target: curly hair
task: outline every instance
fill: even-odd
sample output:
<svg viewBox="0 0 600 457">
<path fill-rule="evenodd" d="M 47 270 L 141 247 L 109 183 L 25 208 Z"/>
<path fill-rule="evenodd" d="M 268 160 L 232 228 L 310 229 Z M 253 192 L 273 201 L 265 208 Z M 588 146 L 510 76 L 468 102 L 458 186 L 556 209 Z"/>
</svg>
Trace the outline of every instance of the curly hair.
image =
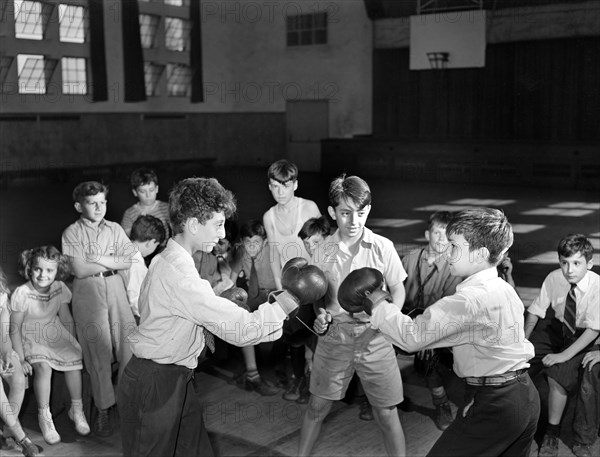
<svg viewBox="0 0 600 457">
<path fill-rule="evenodd" d="M 226 218 L 230 218 L 236 212 L 236 201 L 232 192 L 226 189 L 214 178 L 199 178 L 195 177 L 184 179 L 175 184 L 170 193 L 169 200 L 169 214 L 173 229 L 173 234 L 182 233 L 185 222 L 189 219 L 195 217 L 202 224 L 206 223 L 216 212 L 223 212 Z"/>
<path fill-rule="evenodd" d="M 102 183 L 95 181 L 86 181 L 88 182 L 83 182 L 77 185 L 73 191 L 72 197 L 74 203 L 82 203 L 85 198 L 89 196 L 93 196 L 103 192 L 106 198 L 108 195 L 108 187 Z"/>
<path fill-rule="evenodd" d="M 46 245 L 21 252 L 18 262 L 19 272 L 25 279 L 30 280 L 31 278 L 32 270 L 38 258 L 42 258 L 57 263 L 57 269 L 56 280 L 66 280 L 71 274 L 69 262 L 67 256 L 63 255 L 57 248 L 51 245 Z"/>
</svg>

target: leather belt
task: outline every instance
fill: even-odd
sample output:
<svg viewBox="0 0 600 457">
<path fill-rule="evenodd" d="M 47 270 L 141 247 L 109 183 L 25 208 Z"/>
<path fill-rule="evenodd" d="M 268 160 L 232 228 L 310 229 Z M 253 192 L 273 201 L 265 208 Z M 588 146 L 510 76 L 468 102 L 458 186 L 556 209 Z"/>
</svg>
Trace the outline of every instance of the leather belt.
<svg viewBox="0 0 600 457">
<path fill-rule="evenodd" d="M 108 271 L 103 271 L 92 275 L 89 277 L 109 277 L 118 273 L 118 271 L 116 270 L 106 270 Z"/>
<path fill-rule="evenodd" d="M 522 370 L 511 371 L 501 374 L 492 376 L 478 377 L 466 377 L 465 381 L 468 385 L 477 386 L 499 386 L 505 384 L 510 381 L 517 379 L 521 375 L 527 371 L 526 369 L 520 369 Z"/>
</svg>

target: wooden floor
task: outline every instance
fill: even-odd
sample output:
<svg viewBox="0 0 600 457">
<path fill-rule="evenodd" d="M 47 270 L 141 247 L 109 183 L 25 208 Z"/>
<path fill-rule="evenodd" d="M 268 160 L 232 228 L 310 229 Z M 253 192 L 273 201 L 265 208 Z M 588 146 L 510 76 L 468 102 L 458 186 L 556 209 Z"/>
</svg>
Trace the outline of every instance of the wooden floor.
<svg viewBox="0 0 600 457">
<path fill-rule="evenodd" d="M 567 233 L 580 232 L 590 236 L 596 249 L 595 264 L 599 265 L 600 233 L 600 205 L 597 194 L 592 192 L 463 185 L 459 184 L 426 184 L 371 180 L 374 205 L 367 225 L 395 242 L 398 251 L 402 253 L 423 242 L 424 220 L 435 209 L 456 209 L 473 205 L 502 207 L 515 227 L 515 243 L 511 251 L 518 290 L 526 305 L 531 302 L 546 274 L 557 267 L 555 249 L 558 240 Z M 231 382 L 235 370 L 229 362 L 215 364 L 204 364 L 197 377 L 201 387 L 207 425 L 217 456 L 293 456 L 296 452 L 304 406 L 282 400 L 281 396 L 265 397 L 241 389 Z M 16 272 L 16 257 L 20 250 L 49 242 L 60 247 L 60 233 L 76 216 L 69 196 L 75 183 L 52 183 L 41 180 L 0 189 L 0 234 L 2 241 L 0 261 L 13 287 L 21 282 Z M 319 456 L 363 456 L 374 457 L 386 455 L 375 423 L 358 420 L 358 404 L 337 401 L 327 420 L 313 454 Z M 432 420 L 433 406 L 422 379 L 413 372 L 410 360 L 400 358 L 399 363 L 402 369 L 405 393 L 415 405 L 413 412 L 399 412 L 406 436 L 408 456 L 424 456 L 440 434 Z M 77 436 L 64 411 L 56 415 L 55 422 L 63 441 L 53 447 L 43 442 L 37 424 L 34 402 L 29 401 L 21 420 L 45 456 L 121 456 L 120 433 L 107 438 Z M 161 199 L 165 199 L 172 182 L 184 176 L 209 174 L 215 176 L 238 196 L 239 220 L 259 217 L 272 203 L 267 188 L 264 170 L 214 170 L 187 170 L 179 175 L 164 176 L 157 170 L 161 180 Z M 301 175 L 298 195 L 315 200 L 323 213 L 326 208 L 328 177 L 308 173 Z M 125 182 L 111 183 L 107 220 L 119 220 L 123 210 L 134 202 Z M 560 448 L 560 457 L 571 456 L 571 410 L 564 417 Z M 455 406 L 461 403 L 461 384 L 454 379 L 449 394 Z M 18 456 L 19 452 L 2 449 L 2 456 Z M 595 446 L 596 455 L 600 455 L 599 442 Z M 536 443 L 531 455 L 538 455 Z M 271 367 L 265 366 L 267 377 Z"/>
</svg>

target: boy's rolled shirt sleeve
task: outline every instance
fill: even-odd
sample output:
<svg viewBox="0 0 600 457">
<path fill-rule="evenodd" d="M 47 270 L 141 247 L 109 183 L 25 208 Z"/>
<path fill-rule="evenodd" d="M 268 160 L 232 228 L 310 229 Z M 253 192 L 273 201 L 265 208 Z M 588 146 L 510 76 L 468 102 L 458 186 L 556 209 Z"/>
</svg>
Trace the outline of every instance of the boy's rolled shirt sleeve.
<svg viewBox="0 0 600 457">
<path fill-rule="evenodd" d="M 61 241 L 62 253 L 67 256 L 73 258 L 81 259 L 85 259 L 83 252 L 83 244 L 81 240 L 77 236 L 74 225 L 72 225 L 63 231 Z"/>
<path fill-rule="evenodd" d="M 385 269 L 382 273 L 388 286 L 393 288 L 399 284 L 403 283 L 408 276 L 393 243 L 389 240 L 384 240 L 388 245 L 385 251 L 388 257 L 384 259 Z"/>
</svg>

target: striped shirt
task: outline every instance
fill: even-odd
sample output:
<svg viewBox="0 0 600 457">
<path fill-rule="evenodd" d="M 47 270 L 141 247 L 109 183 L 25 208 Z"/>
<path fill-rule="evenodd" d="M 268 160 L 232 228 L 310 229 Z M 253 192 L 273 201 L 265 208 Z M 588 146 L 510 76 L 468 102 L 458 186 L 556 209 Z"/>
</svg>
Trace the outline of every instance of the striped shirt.
<svg viewBox="0 0 600 457">
<path fill-rule="evenodd" d="M 137 218 L 143 215 L 150 215 L 156 217 L 162 221 L 165 227 L 167 240 L 170 236 L 171 232 L 170 225 L 169 211 L 167 202 L 156 200 L 155 204 L 150 209 L 143 208 L 138 202 L 127 209 L 124 213 L 121 224 L 127 235 L 130 236 L 132 227 Z"/>
</svg>

